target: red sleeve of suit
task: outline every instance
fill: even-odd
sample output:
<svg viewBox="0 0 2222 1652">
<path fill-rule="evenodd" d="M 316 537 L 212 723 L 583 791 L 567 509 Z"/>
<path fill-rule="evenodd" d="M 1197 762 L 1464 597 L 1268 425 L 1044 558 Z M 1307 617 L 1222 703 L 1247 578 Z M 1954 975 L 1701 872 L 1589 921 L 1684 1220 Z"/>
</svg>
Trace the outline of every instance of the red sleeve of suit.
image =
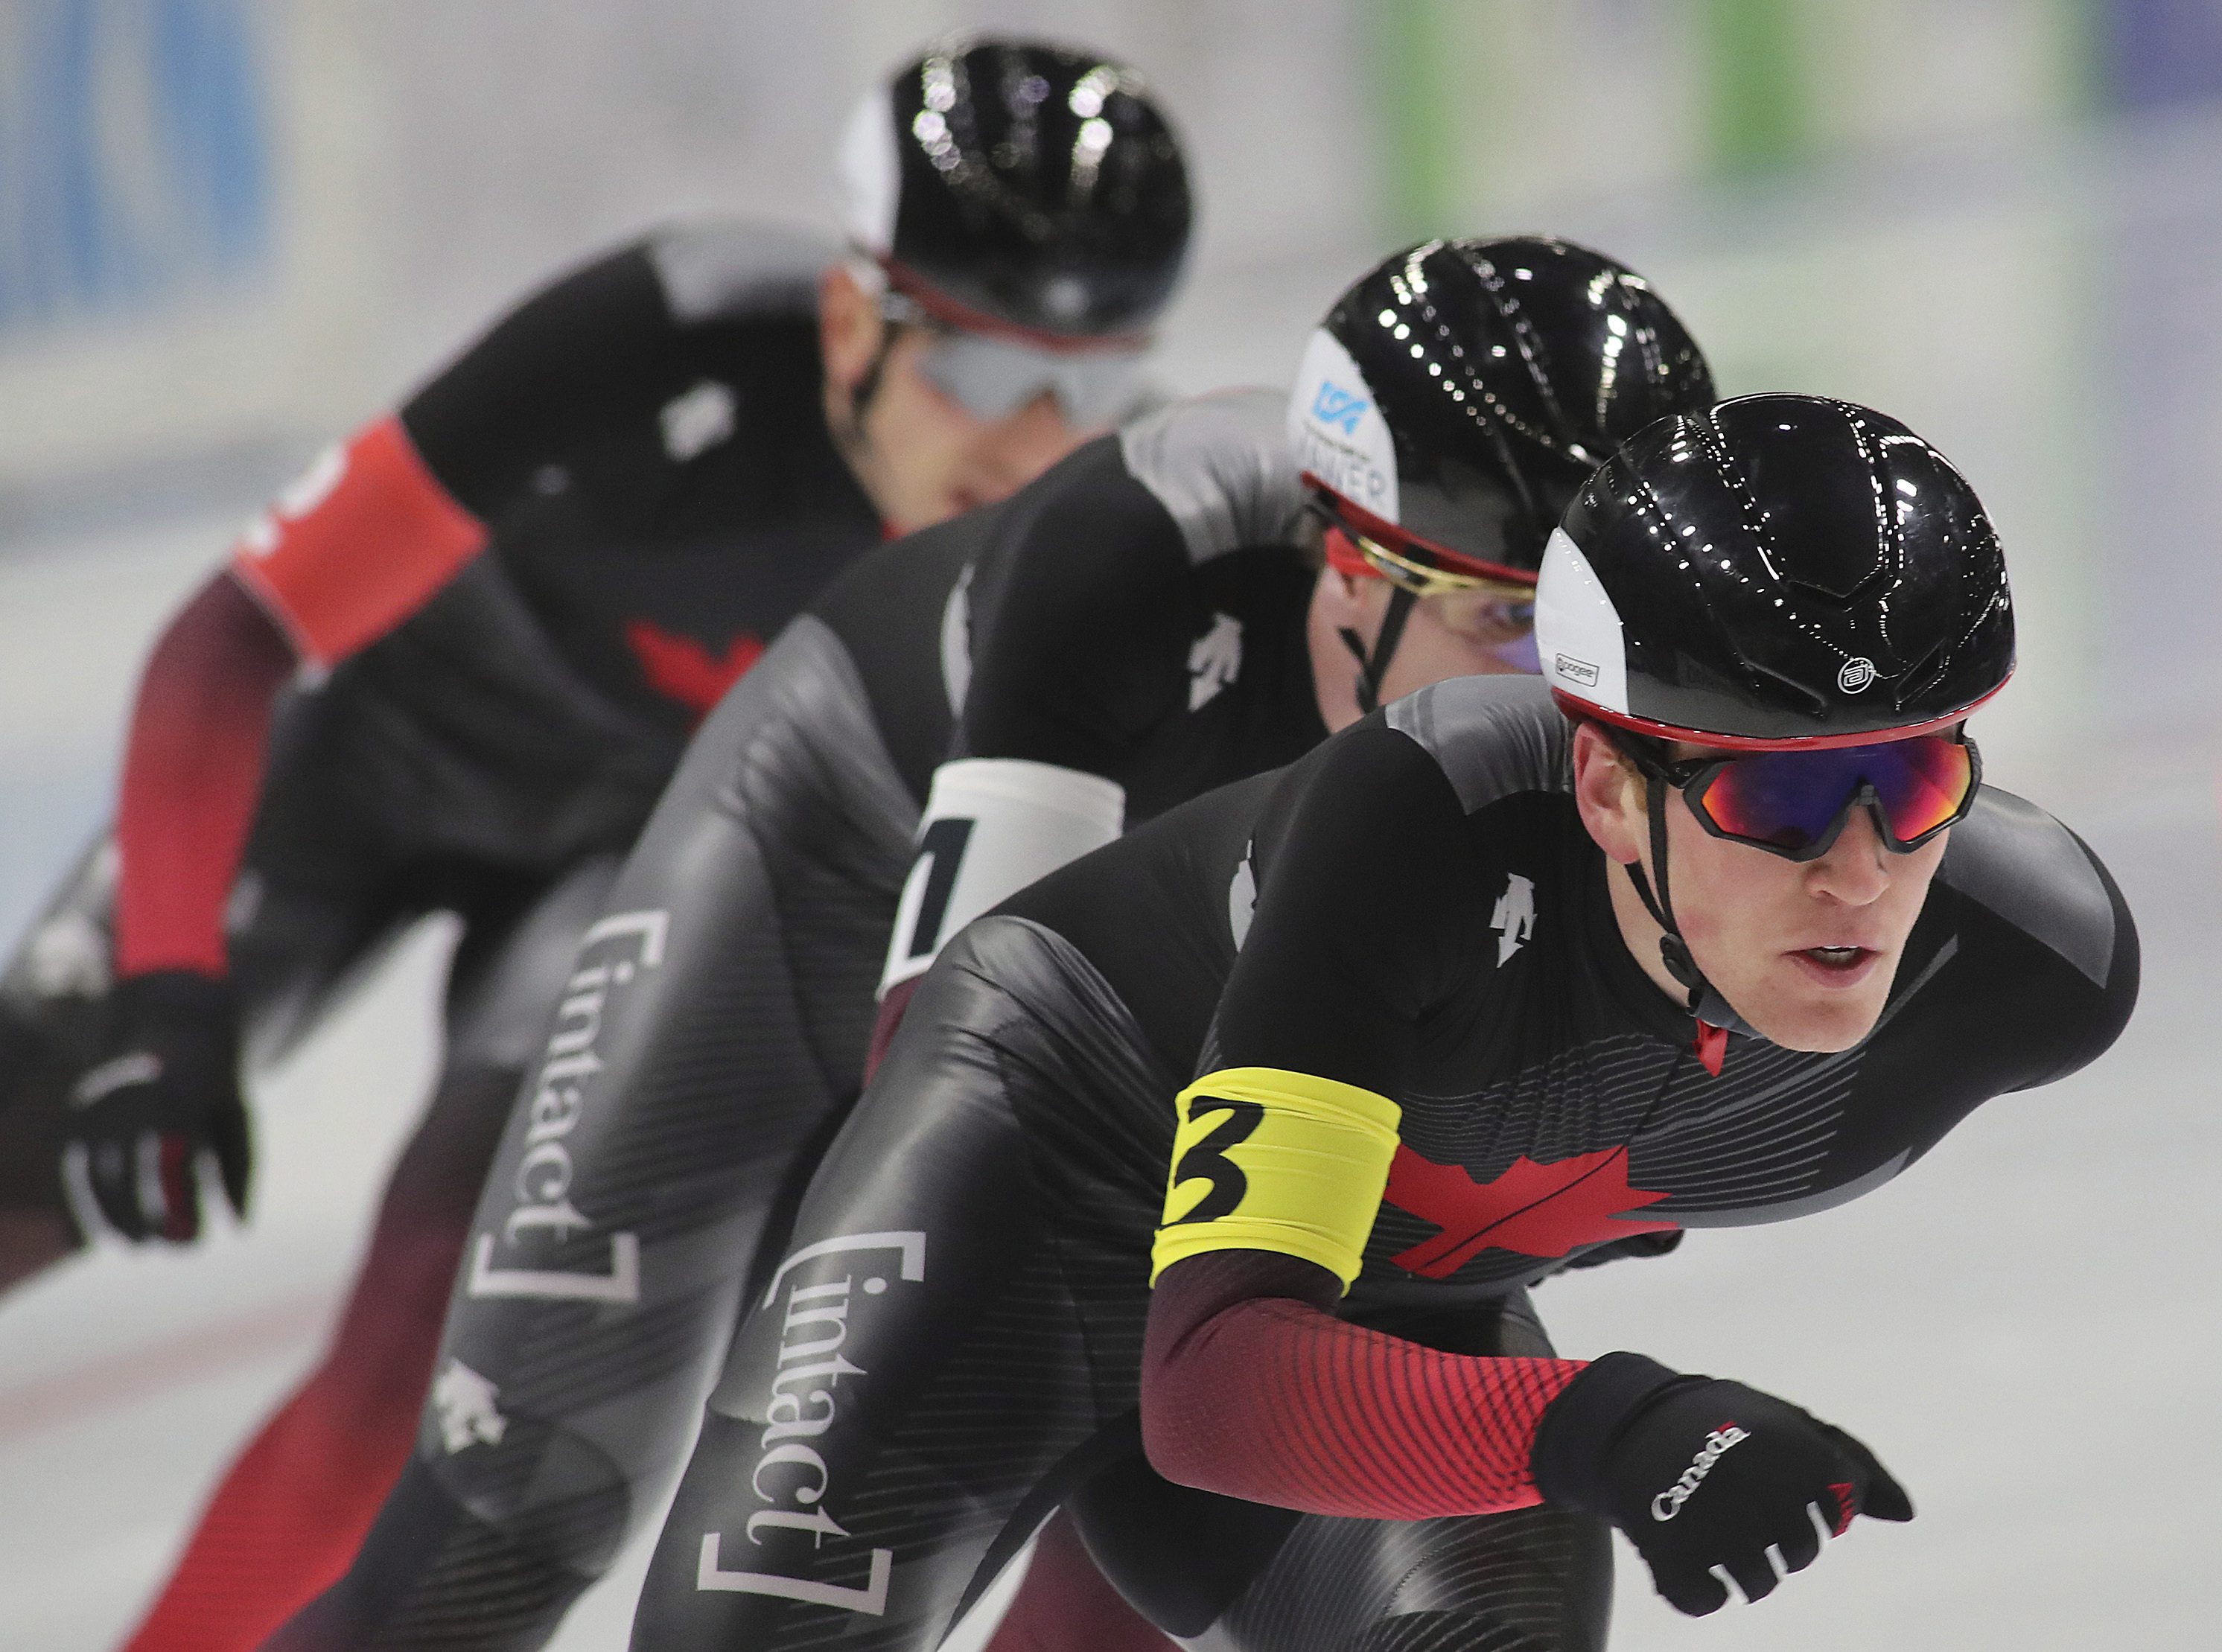
<svg viewBox="0 0 2222 1652">
<path fill-rule="evenodd" d="M 1331 1274 L 1310 1264 L 1261 1252 L 1233 1250 L 1189 1256 L 1160 1276 L 1149 1315 L 1142 1380 L 1142 1431 L 1152 1465 L 1173 1481 L 1246 1500 L 1333 1516 L 1398 1520 L 1503 1511 L 1539 1503 L 1529 1461 L 1544 1410 L 1583 1368 L 1585 1362 L 1539 1357 L 1478 1357 L 1446 1353 L 1340 1321 L 1330 1311 L 1339 1292 Z"/>
<path fill-rule="evenodd" d="M 116 830 L 120 854 L 115 966 L 124 976 L 173 968 L 222 975 L 226 964 L 223 917 L 262 787 L 272 705 L 301 661 L 328 669 L 411 615 L 486 544 L 484 526 L 443 488 L 421 460 L 398 417 L 386 416 L 326 457 L 247 535 L 230 566 L 195 596 L 159 640 L 141 679 L 126 748 Z"/>
<path fill-rule="evenodd" d="M 394 628 L 449 581 L 486 542 L 480 521 L 449 493 L 422 458 L 399 417 L 390 416 L 367 427 L 346 446 L 328 454 L 248 534 L 234 558 L 233 572 L 286 634 L 302 659 L 326 669 Z"/>
</svg>

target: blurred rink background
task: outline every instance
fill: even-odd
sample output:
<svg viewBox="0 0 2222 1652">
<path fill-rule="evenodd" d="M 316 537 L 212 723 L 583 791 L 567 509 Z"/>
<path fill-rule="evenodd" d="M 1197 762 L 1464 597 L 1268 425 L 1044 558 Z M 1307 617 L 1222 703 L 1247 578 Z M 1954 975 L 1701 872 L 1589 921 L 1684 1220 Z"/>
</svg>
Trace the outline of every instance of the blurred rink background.
<svg viewBox="0 0 2222 1652">
<path fill-rule="evenodd" d="M 1851 1207 L 1781 1228 L 1698 1233 L 1679 1256 L 1551 1283 L 1540 1304 L 1569 1354 L 1628 1346 L 1782 1392 L 1867 1437 L 1913 1490 L 1922 1517 L 1908 1529 L 1870 1524 L 1765 1605 L 1693 1623 L 1667 1611 L 1623 1546 L 1616 1647 L 2030 1649 L 2215 1644 L 2222 1297 L 2214 942 L 2221 929 L 2222 564 L 2214 505 L 2222 437 L 2222 6 L 2217 0 L 982 0 L 970 8 L 934 0 L 0 0 L 0 926 L 11 936 L 107 809 L 120 724 L 140 655 L 168 609 L 316 448 L 393 400 L 500 308 L 563 262 L 671 215 L 726 210 L 825 222 L 828 146 L 856 91 L 938 31 L 976 22 L 1074 36 L 1127 56 L 1156 82 L 1191 141 L 1202 216 L 1192 278 L 1165 335 L 1163 374 L 1180 388 L 1285 380 L 1307 328 L 1341 284 L 1402 239 L 1545 229 L 1594 242 L 1649 274 L 1706 342 L 1724 392 L 1798 388 L 1871 401 L 1937 441 L 1973 477 L 2005 535 L 2023 620 L 2023 674 L 1979 727 L 1993 776 L 2060 811 L 2108 858 L 2141 917 L 2148 972 L 2141 1014 L 2114 1054 L 2075 1080 L 1987 1107 L 1911 1174 Z M 220 1464 L 311 1359 L 429 1068 L 432 969 L 450 937 L 434 922 L 324 1036 L 260 1087 L 260 1201 L 253 1224 L 183 1255 L 101 1253 L 0 1304 L 0 1649 L 101 1652 L 135 1618 Z M 562 1647 L 620 1649 L 640 1555 L 574 1613 Z"/>
</svg>

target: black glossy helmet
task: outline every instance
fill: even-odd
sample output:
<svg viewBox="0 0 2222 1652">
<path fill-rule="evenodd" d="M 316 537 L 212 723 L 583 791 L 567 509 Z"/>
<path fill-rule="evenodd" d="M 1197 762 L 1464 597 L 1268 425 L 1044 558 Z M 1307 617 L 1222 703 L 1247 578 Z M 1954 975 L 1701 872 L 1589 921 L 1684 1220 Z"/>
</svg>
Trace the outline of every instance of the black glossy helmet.
<svg viewBox="0 0 2222 1652">
<path fill-rule="evenodd" d="M 2014 625 L 2005 569 L 1996 535 L 1971 486 L 1937 451 L 1896 421 L 1859 405 L 1809 395 L 1748 396 L 1658 422 L 1628 444 L 1581 490 L 1545 554 L 1537 600 L 1537 640 L 1547 679 L 1564 707 L 1636 732 L 1734 749 L 1846 746 L 1911 735 L 1955 723 L 2005 684 L 2014 666 Z"/>
<path fill-rule="evenodd" d="M 1516 583 L 1533 582 L 1548 536 L 1569 500 L 1618 444 L 1665 415 L 1702 408 L 1715 399 L 1710 374 L 1695 341 L 1641 277 L 1595 251 L 1547 237 L 1426 241 L 1388 259 L 1346 291 L 1313 335 L 1299 371 L 1290 416 L 1290 435 L 1316 505 L 1348 534 L 1425 568 Z"/>
<path fill-rule="evenodd" d="M 1132 68 L 1099 54 L 1025 40 L 980 36 L 945 42 L 897 72 L 853 116 L 842 150 L 849 233 L 858 251 L 878 265 L 893 287 L 942 323 L 1051 349 L 1138 346 L 1177 284 L 1189 239 L 1192 208 L 1182 151 L 1162 112 Z"/>
</svg>

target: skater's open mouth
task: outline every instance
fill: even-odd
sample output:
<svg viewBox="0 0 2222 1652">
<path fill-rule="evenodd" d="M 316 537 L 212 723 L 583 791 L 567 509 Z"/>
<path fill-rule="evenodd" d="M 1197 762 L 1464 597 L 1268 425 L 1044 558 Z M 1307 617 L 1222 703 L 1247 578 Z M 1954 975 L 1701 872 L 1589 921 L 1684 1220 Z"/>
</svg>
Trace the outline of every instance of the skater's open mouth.
<svg viewBox="0 0 2222 1652">
<path fill-rule="evenodd" d="M 1862 980 L 1882 955 L 1875 949 L 1858 945 L 1829 945 L 1798 949 L 1788 954 L 1811 979 L 1830 987 L 1851 986 Z"/>
</svg>

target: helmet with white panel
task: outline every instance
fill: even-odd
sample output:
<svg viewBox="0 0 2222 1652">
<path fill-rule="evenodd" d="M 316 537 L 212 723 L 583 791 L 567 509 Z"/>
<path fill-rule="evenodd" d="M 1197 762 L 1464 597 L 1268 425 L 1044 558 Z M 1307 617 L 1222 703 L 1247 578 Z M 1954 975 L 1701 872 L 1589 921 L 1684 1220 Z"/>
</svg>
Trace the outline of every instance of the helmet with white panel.
<svg viewBox="0 0 2222 1652">
<path fill-rule="evenodd" d="M 937 385 L 978 416 L 1001 416 L 1049 387 L 1079 423 L 1104 423 L 1132 407 L 1140 390 L 1135 371 L 1156 321 L 1178 283 L 1189 243 L 1193 208 L 1183 149 L 1161 107 L 1133 68 L 1102 54 L 1030 39 L 974 34 L 938 43 L 867 95 L 851 116 L 839 149 L 845 228 L 859 272 L 880 295 L 889 318 L 933 332 L 944 343 L 926 365 Z"/>
<path fill-rule="evenodd" d="M 2012 606 L 1999 538 L 1971 485 L 1936 449 L 1895 420 L 1861 406 L 1815 395 L 1752 395 L 1660 421 L 1623 447 L 1585 486 L 1548 543 L 1538 591 L 1537 638 L 1546 678 L 1563 706 L 1635 733 L 1737 750 L 1818 748 L 1903 738 L 1955 724 L 2004 685 L 2015 663 Z"/>
<path fill-rule="evenodd" d="M 1620 442 L 1665 415 L 1709 405 L 1715 390 L 1702 353 L 1671 310 L 1634 271 L 1591 249 L 1544 236 L 1425 241 L 1386 259 L 1344 292 L 1314 333 L 1302 358 L 1288 415 L 1289 433 L 1312 508 L 1328 523 L 1327 560 L 1342 573 L 1386 579 L 1397 590 L 1371 648 L 1344 634 L 1360 662 L 1359 704 L 1369 710 L 1413 600 L 1438 591 L 1481 586 L 1526 603 L 1551 529 L 1576 491 Z"/>
</svg>

